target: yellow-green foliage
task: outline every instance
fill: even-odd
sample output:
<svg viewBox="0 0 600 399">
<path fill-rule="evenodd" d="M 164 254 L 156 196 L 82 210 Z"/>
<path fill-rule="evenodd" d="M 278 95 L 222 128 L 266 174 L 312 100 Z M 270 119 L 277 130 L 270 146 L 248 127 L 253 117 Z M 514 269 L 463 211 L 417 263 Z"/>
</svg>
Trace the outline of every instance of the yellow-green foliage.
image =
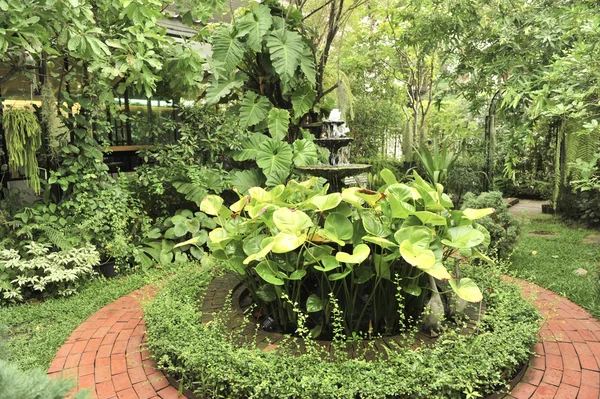
<svg viewBox="0 0 600 399">
<path fill-rule="evenodd" d="M 41 132 L 41 128 L 35 115 L 29 109 L 9 109 L 3 113 L 2 121 L 8 152 L 9 166 L 11 173 L 16 174 L 21 166 L 22 167 L 30 185 L 37 194 L 40 190 L 40 182 L 36 154 L 42 143 Z"/>
</svg>

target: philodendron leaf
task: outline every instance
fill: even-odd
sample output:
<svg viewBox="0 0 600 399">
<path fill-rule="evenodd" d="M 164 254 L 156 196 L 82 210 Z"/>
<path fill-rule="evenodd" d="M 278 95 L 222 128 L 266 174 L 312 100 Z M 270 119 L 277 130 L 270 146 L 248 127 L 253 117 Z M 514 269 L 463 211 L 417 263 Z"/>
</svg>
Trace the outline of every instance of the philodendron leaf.
<svg viewBox="0 0 600 399">
<path fill-rule="evenodd" d="M 268 99 L 265 97 L 249 91 L 246 94 L 240 105 L 240 123 L 244 128 L 258 124 L 264 120 L 271 105 Z"/>
<path fill-rule="evenodd" d="M 276 274 L 276 270 L 277 266 L 272 264 L 274 262 L 268 261 L 262 261 L 256 266 L 255 270 L 258 275 L 265 281 L 270 284 L 279 286 L 284 284 L 284 281 Z"/>
<path fill-rule="evenodd" d="M 316 98 L 316 91 L 308 86 L 303 86 L 295 91 L 292 95 L 292 103 L 294 114 L 294 119 L 299 119 L 311 109 L 313 105 Z"/>
<path fill-rule="evenodd" d="M 209 233 L 209 237 L 211 241 L 211 243 L 219 243 L 227 240 L 230 238 L 227 232 L 224 228 L 217 228 L 215 229 L 214 229 Z"/>
<path fill-rule="evenodd" d="M 459 226 L 457 227 L 452 227 L 447 230 L 450 239 L 443 239 L 442 242 L 446 246 L 459 249 L 467 248 L 471 248 L 479 245 L 484 242 L 485 238 L 483 233 L 469 226 Z"/>
<path fill-rule="evenodd" d="M 202 201 L 200 205 L 200 210 L 209 215 L 213 216 L 217 216 L 223 207 L 223 200 L 221 197 L 214 195 L 207 195 Z"/>
<path fill-rule="evenodd" d="M 244 81 L 240 79 L 234 78 L 232 80 L 228 80 L 222 79 L 218 80 L 213 78 L 210 83 L 205 96 L 207 106 L 208 105 L 214 105 L 218 103 L 223 98 L 230 94 L 234 90 L 243 86 Z"/>
<path fill-rule="evenodd" d="M 487 216 L 493 213 L 496 210 L 493 208 L 475 209 L 467 208 L 462 211 L 464 217 L 468 219 L 473 220 L 479 219 Z"/>
<path fill-rule="evenodd" d="M 288 277 L 289 280 L 301 280 L 307 273 L 307 271 L 303 269 L 299 269 L 292 272 L 293 273 L 289 276 Z"/>
<path fill-rule="evenodd" d="M 308 80 L 311 84 L 313 88 L 316 83 L 316 71 L 313 52 L 309 46 L 305 43 L 300 63 L 300 67 L 302 71 L 305 75 Z"/>
<path fill-rule="evenodd" d="M 266 43 L 269 50 L 271 61 L 275 70 L 283 82 L 288 82 L 293 78 L 300 63 L 303 51 L 303 46 L 302 37 L 296 32 L 285 30 L 280 30 L 266 37 Z"/>
<path fill-rule="evenodd" d="M 403 290 L 409 294 L 417 297 L 421 295 L 422 291 L 421 287 L 420 287 L 416 284 L 411 284 L 406 287 L 403 287 Z"/>
<path fill-rule="evenodd" d="M 380 174 L 385 183 L 389 185 L 397 183 L 397 181 L 396 177 L 392 171 L 386 168 L 380 172 Z"/>
<path fill-rule="evenodd" d="M 243 241 L 243 250 L 246 255 L 249 256 L 256 253 L 261 251 L 262 247 L 261 246 L 262 241 L 268 237 L 268 236 L 264 234 L 259 235 L 248 238 Z"/>
<path fill-rule="evenodd" d="M 333 212 L 328 215 L 324 225 L 324 232 L 327 238 L 337 241 L 341 241 L 343 246 L 343 242 L 351 239 L 353 234 L 353 226 L 349 219 L 340 213 L 336 212 Z"/>
<path fill-rule="evenodd" d="M 253 8 L 252 12 L 247 14 L 238 21 L 237 25 L 238 32 L 237 37 L 246 37 L 248 46 L 255 52 L 260 52 L 262 48 L 262 41 L 263 37 L 272 25 L 272 19 L 269 7 L 261 4 Z"/>
<path fill-rule="evenodd" d="M 430 267 L 424 270 L 426 273 L 439 280 L 447 280 L 451 279 L 451 276 L 444 265 L 439 262 L 437 262 Z"/>
<path fill-rule="evenodd" d="M 293 142 L 293 153 L 294 151 L 293 159 L 294 165 L 299 166 L 304 166 L 316 164 L 318 160 L 318 155 L 316 147 L 314 143 L 306 139 L 300 139 Z"/>
<path fill-rule="evenodd" d="M 464 278 L 460 280 L 460 283 L 457 283 L 455 279 L 452 278 L 448 280 L 450 284 L 455 293 L 462 299 L 468 302 L 480 302 L 483 298 L 482 294 L 479 288 L 474 281 L 469 278 Z"/>
<path fill-rule="evenodd" d="M 268 127 L 269 133 L 273 139 L 278 140 L 283 140 L 287 136 L 290 119 L 290 115 L 288 111 L 284 109 L 272 108 L 268 114 Z"/>
<path fill-rule="evenodd" d="M 328 195 L 320 196 L 315 196 L 311 198 L 310 202 L 315 205 L 320 212 L 332 209 L 338 206 L 342 199 L 341 193 L 333 193 Z"/>
<path fill-rule="evenodd" d="M 327 272 L 335 269 L 341 266 L 340 265 L 340 264 L 336 257 L 330 255 L 322 256 L 321 263 L 322 266 L 318 265 L 315 265 L 314 268 L 319 271 L 323 272 Z"/>
<path fill-rule="evenodd" d="M 336 259 L 340 262 L 351 264 L 359 264 L 366 260 L 370 253 L 370 248 L 365 244 L 359 244 L 353 249 L 353 254 L 349 254 L 344 252 L 338 252 L 336 255 Z"/>
<path fill-rule="evenodd" d="M 278 208 L 273 214 L 273 221 L 279 230 L 282 232 L 294 234 L 299 234 L 314 226 L 314 225 L 310 217 L 302 211 L 288 208 Z"/>
<path fill-rule="evenodd" d="M 259 145 L 259 147 L 256 153 L 256 161 L 258 165 L 267 176 L 273 172 L 284 172 L 289 173 L 292 165 L 293 153 L 291 146 L 287 143 L 281 141 L 277 141 L 273 139 L 267 139 Z"/>
<path fill-rule="evenodd" d="M 235 68 L 242 58 L 244 54 L 244 49 L 242 43 L 233 36 L 233 31 L 231 27 L 226 25 L 222 25 L 216 28 L 212 36 L 212 45 L 213 59 L 221 62 L 223 67 L 228 74 L 230 72 Z"/>
<path fill-rule="evenodd" d="M 312 313 L 320 311 L 324 308 L 326 301 L 320 298 L 315 294 L 311 294 L 307 299 L 306 304 L 306 309 L 308 313 Z"/>
<path fill-rule="evenodd" d="M 273 237 L 274 240 L 272 250 L 275 253 L 286 253 L 294 250 L 304 243 L 306 241 L 307 235 L 305 234 L 292 234 L 285 232 L 281 232 Z"/>
<path fill-rule="evenodd" d="M 372 278 L 374 274 L 370 268 L 362 266 L 355 269 L 354 270 L 354 283 L 357 284 L 363 284 L 370 280 Z"/>
<path fill-rule="evenodd" d="M 411 265 L 421 269 L 425 269 L 429 268 L 435 264 L 436 260 L 435 256 L 432 250 L 420 248 L 414 245 L 408 240 L 404 240 L 400 246 L 400 252 L 405 261 Z"/>
<path fill-rule="evenodd" d="M 434 231 L 430 228 L 423 226 L 413 226 L 409 227 L 406 227 L 399 230 L 393 235 L 397 243 L 401 245 L 404 241 L 408 241 L 412 244 L 419 249 L 424 249 L 428 248 L 434 236 Z"/>
<path fill-rule="evenodd" d="M 264 239 L 263 239 L 261 243 L 261 249 L 260 251 L 250 255 L 242 262 L 245 264 L 249 264 L 250 262 L 264 258 L 272 249 L 274 244 L 274 239 L 273 237 L 269 237 Z"/>
<path fill-rule="evenodd" d="M 446 224 L 446 219 L 440 215 L 438 214 L 426 211 L 418 211 L 420 212 L 415 212 L 414 215 L 418 217 L 424 225 L 425 224 L 429 224 L 437 226 L 445 226 Z"/>
<path fill-rule="evenodd" d="M 362 219 L 363 226 L 366 232 L 374 236 L 382 237 L 386 237 L 391 233 L 388 229 L 384 227 L 383 223 L 375 215 L 368 213 L 364 213 Z"/>
<path fill-rule="evenodd" d="M 398 247 L 398 245 L 384 238 L 375 236 L 363 236 L 361 240 L 375 244 L 381 247 L 386 249 Z"/>
<path fill-rule="evenodd" d="M 353 269 L 347 266 L 343 272 L 339 273 L 333 273 L 328 276 L 328 280 L 333 281 L 340 280 L 346 277 L 352 270 Z"/>
<path fill-rule="evenodd" d="M 276 300 L 277 299 L 277 295 L 273 285 L 269 284 L 262 284 L 256 291 L 258 298 L 265 302 L 271 302 Z"/>
</svg>

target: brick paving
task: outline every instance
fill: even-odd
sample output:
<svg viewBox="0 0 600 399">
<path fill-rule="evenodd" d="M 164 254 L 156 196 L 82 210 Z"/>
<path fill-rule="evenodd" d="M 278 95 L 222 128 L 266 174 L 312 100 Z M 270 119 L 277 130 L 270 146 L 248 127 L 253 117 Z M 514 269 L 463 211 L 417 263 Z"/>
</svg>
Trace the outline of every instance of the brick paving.
<svg viewBox="0 0 600 399">
<path fill-rule="evenodd" d="M 92 397 L 99 399 L 170 399 L 179 397 L 176 389 L 170 385 L 163 373 L 157 369 L 144 348 L 145 334 L 145 323 L 142 312 L 141 300 L 151 298 L 154 294 L 153 287 L 146 287 L 119 299 L 101 309 L 79 326 L 59 350 L 48 371 L 51 376 L 69 376 L 77 379 L 77 389 L 92 388 Z M 527 370 L 506 399 L 540 399 L 544 398 L 565 399 L 600 399 L 600 323 L 578 305 L 558 295 L 531 283 L 514 279 L 542 313 L 544 322 L 539 334 L 540 340 L 535 347 L 536 356 L 532 357 Z"/>
</svg>

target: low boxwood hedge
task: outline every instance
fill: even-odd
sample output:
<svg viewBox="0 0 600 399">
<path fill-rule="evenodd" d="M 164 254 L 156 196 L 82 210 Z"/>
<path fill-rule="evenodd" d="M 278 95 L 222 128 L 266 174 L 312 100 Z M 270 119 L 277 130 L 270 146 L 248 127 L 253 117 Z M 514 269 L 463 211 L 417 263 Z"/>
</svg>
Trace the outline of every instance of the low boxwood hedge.
<svg viewBox="0 0 600 399">
<path fill-rule="evenodd" d="M 516 286 L 505 283 L 499 277 L 484 269 L 470 268 L 469 273 L 483 289 L 487 308 L 478 326 L 478 331 L 468 335 L 462 335 L 456 331 L 447 331 L 433 344 L 414 350 L 403 348 L 388 354 L 388 359 L 371 361 L 361 360 L 325 361 L 315 354 L 296 356 L 280 351 L 264 352 L 250 345 L 243 347 L 233 344 L 221 316 L 203 326 L 199 303 L 199 294 L 209 283 L 214 274 L 199 269 L 180 273 L 172 278 L 146 309 L 148 347 L 159 366 L 175 377 L 182 378 L 185 387 L 201 398 L 466 398 L 482 397 L 505 385 L 507 381 L 528 358 L 539 328 L 539 315 L 536 309 L 525 300 Z"/>
</svg>

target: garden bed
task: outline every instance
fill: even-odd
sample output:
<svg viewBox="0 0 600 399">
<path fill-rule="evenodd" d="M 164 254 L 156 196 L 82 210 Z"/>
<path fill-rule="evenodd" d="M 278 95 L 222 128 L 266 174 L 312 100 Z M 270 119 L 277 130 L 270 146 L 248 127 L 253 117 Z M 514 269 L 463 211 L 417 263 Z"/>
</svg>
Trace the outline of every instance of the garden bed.
<svg viewBox="0 0 600 399">
<path fill-rule="evenodd" d="M 213 275 L 202 270 L 175 276 L 147 308 L 148 348 L 159 365 L 172 376 L 182 381 L 184 386 L 200 398 L 227 397 L 293 398 L 298 397 L 325 398 L 351 398 L 360 397 L 389 398 L 462 398 L 478 394 L 484 396 L 503 388 L 529 358 L 531 346 L 535 343 L 539 324 L 538 312 L 522 296 L 518 288 L 503 282 L 481 269 L 472 269 L 468 272 L 483 287 L 487 309 L 477 326 L 478 331 L 465 336 L 456 330 L 446 330 L 436 342 L 422 346 L 417 350 L 399 346 L 394 350 L 387 351 L 387 360 L 377 356 L 372 362 L 362 358 L 339 360 L 323 359 L 318 350 L 297 356 L 283 349 L 272 351 L 262 351 L 256 347 L 256 338 L 243 345 L 232 335 L 227 325 L 230 320 L 224 312 L 216 313 L 209 322 L 199 307 L 198 294 L 206 291 Z"/>
</svg>

